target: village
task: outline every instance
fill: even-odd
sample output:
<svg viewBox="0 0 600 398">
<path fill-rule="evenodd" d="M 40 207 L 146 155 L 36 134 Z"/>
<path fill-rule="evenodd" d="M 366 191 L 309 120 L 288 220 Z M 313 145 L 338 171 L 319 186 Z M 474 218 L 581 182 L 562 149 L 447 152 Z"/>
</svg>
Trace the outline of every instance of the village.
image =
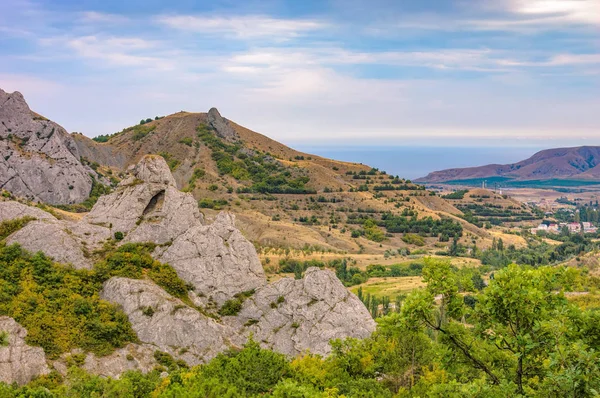
<svg viewBox="0 0 600 398">
<path fill-rule="evenodd" d="M 562 232 L 565 227 L 570 233 L 596 233 L 598 230 L 598 228 L 594 226 L 589 222 L 584 222 L 576 223 L 578 222 L 564 223 L 545 223 L 543 222 L 536 227 L 531 229 L 531 234 L 536 234 L 539 232 L 553 233 L 557 234 Z"/>
</svg>

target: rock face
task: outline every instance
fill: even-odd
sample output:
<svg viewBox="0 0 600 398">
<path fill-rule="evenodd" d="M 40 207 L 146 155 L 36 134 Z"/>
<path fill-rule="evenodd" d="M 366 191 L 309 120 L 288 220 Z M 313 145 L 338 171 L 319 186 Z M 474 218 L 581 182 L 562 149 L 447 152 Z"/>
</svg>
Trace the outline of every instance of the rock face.
<svg viewBox="0 0 600 398">
<path fill-rule="evenodd" d="M 203 219 L 196 202 L 191 195 L 180 192 L 175 186 L 175 182 L 166 163 L 162 157 L 153 155 L 146 155 L 132 170 L 132 176 L 122 181 L 114 192 L 100 198 L 89 214 L 82 221 L 89 224 L 105 226 L 115 232 L 126 233 L 126 242 L 152 242 L 161 244 L 172 241 L 192 227 L 201 223 Z"/>
<path fill-rule="evenodd" d="M 61 262 L 70 263 L 79 268 L 92 267 L 91 252 L 113 238 L 115 232 L 123 232 L 124 238 L 119 244 L 127 242 L 152 242 L 160 244 L 152 254 L 155 259 L 170 264 L 180 277 L 190 285 L 190 305 L 170 295 L 152 281 L 113 277 L 104 284 L 100 297 L 122 307 L 142 343 L 129 346 L 101 359 L 88 354 L 84 366 L 92 372 L 113 377 L 129 369 L 147 370 L 154 365 L 153 352 L 157 349 L 193 365 L 207 361 L 226 349 L 243 345 L 251 334 L 264 346 L 291 356 L 307 350 L 326 356 L 330 351 L 329 341 L 334 338 L 367 337 L 375 328 L 375 323 L 361 301 L 348 291 L 331 271 L 310 268 L 300 280 L 287 278 L 268 285 L 254 246 L 236 229 L 234 216 L 222 212 L 212 224 L 206 225 L 195 201 L 190 194 L 179 192 L 163 157 L 147 155 L 131 171 L 131 176 L 122 181 L 114 192 L 101 198 L 88 215 L 78 222 L 60 220 L 45 212 L 16 202 L 0 201 L 0 220 L 28 216 L 37 218 L 7 238 L 8 243 L 18 242 L 31 251 L 41 250 Z M 246 298 L 238 315 L 223 316 L 218 322 L 205 311 L 214 312 L 228 300 L 239 297 L 240 292 Z"/>
<path fill-rule="evenodd" d="M 366 338 L 375 330 L 375 323 L 366 308 L 360 300 L 346 289 L 332 271 L 312 267 L 308 269 L 302 279 L 296 280 L 289 278 L 283 279 L 259 289 L 252 297 L 245 301 L 243 308 L 235 320 L 239 325 L 252 324 L 248 329 L 257 341 L 261 341 L 271 349 L 289 355 L 294 355 L 309 350 L 314 353 L 328 355 L 331 349 L 328 342 L 332 339 L 349 337 Z"/>
<path fill-rule="evenodd" d="M 213 127 L 219 136 L 227 140 L 227 141 L 234 142 L 239 140 L 239 136 L 234 129 L 226 119 L 222 117 L 217 109 L 213 107 L 209 110 L 208 115 L 208 124 Z"/>
<path fill-rule="evenodd" d="M 165 248 L 157 248 L 155 256 L 159 261 L 169 263 L 177 272 L 180 277 L 194 285 L 196 292 L 206 297 L 210 297 L 219 304 L 231 298 L 236 294 L 258 288 L 266 283 L 264 272 L 253 245 L 237 230 L 234 224 L 234 215 L 221 212 L 212 225 L 198 225 L 189 229 L 169 246 Z"/>
<path fill-rule="evenodd" d="M 160 350 L 184 360 L 189 364 L 193 365 L 207 361 L 226 349 L 237 340 L 238 345 L 243 341 L 235 335 L 230 327 L 221 324 L 184 304 L 181 300 L 174 298 L 153 283 L 149 281 L 115 277 L 106 282 L 100 296 L 106 300 L 120 305 L 128 316 L 133 328 L 142 342 L 154 345 Z"/>
<path fill-rule="evenodd" d="M 0 222 L 7 220 L 9 220 L 26 217 L 32 217 L 36 219 L 43 220 L 56 220 L 54 216 L 40 209 L 22 204 L 22 203 L 11 201 L 4 201 L 0 207 Z"/>
<path fill-rule="evenodd" d="M 0 346 L 0 381 L 7 383 L 12 383 L 25 384 L 38 376 L 51 373 L 46 361 L 43 349 L 39 347 L 33 347 L 26 344 L 24 339 L 28 332 L 13 319 L 9 317 L 3 316 L 0 319 L 0 333 L 6 333 L 4 344 L 6 345 Z"/>
<path fill-rule="evenodd" d="M 56 204 L 76 203 L 85 200 L 89 195 L 93 183 L 90 175 L 95 175 L 94 171 L 81 164 L 79 152 L 71 136 L 60 126 L 36 114 L 30 110 L 21 93 L 17 92 L 9 94 L 0 89 L 0 188 L 8 190 L 18 196 L 33 200 Z"/>
</svg>

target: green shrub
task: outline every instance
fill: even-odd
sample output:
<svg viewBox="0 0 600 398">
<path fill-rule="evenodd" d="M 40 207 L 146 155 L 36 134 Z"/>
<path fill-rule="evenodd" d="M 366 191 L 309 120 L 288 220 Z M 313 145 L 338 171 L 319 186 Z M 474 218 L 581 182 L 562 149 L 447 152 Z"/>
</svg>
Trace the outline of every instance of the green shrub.
<svg viewBox="0 0 600 398">
<path fill-rule="evenodd" d="M 242 304 L 243 304 L 242 300 L 238 299 L 239 298 L 235 298 L 233 299 L 227 300 L 222 306 L 219 311 L 220 316 L 233 316 L 237 315 L 242 308 Z"/>
<path fill-rule="evenodd" d="M 31 255 L 16 245 L 0 247 L 0 314 L 12 317 L 27 329 L 26 343 L 42 347 L 50 359 L 54 359 L 62 353 L 77 347 L 102 355 L 108 354 L 113 350 L 137 339 L 125 314 L 114 305 L 99 299 L 97 292 L 101 289 L 101 283 L 96 277 L 94 272 L 89 270 L 78 270 L 55 263 L 41 253 Z"/>
<path fill-rule="evenodd" d="M 181 139 L 178 142 L 182 144 L 186 145 L 190 147 L 193 145 L 193 138 L 189 137 L 185 137 Z"/>
<path fill-rule="evenodd" d="M 27 216 L 25 217 L 15 219 L 2 221 L 0 224 L 0 242 L 6 238 L 15 232 L 21 229 L 31 221 L 36 219 L 32 217 Z"/>
<path fill-rule="evenodd" d="M 408 244 L 412 244 L 418 246 L 423 246 L 425 245 L 425 241 L 423 237 L 419 235 L 411 233 L 406 233 L 402 238 L 403 241 Z"/>
</svg>

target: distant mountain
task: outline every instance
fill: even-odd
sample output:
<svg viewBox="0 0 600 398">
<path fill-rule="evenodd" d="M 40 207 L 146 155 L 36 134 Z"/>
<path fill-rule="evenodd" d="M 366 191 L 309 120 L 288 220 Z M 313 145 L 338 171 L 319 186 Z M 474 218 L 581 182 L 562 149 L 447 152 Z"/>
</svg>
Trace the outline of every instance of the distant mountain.
<svg viewBox="0 0 600 398">
<path fill-rule="evenodd" d="M 414 181 L 418 182 L 437 183 L 480 179 L 485 178 L 502 177 L 508 181 L 520 181 L 561 179 L 562 180 L 579 180 L 589 182 L 600 181 L 600 146 L 582 146 L 578 147 L 549 149 L 538 152 L 528 159 L 516 163 L 504 165 L 494 164 L 476 167 L 447 169 L 433 172 L 426 176 Z"/>
</svg>

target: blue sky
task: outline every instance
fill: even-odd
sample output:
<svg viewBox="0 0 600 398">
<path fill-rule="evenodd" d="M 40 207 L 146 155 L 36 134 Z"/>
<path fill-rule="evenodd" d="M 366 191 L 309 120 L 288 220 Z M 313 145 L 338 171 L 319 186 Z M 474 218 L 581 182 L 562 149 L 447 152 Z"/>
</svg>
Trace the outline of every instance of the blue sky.
<svg viewBox="0 0 600 398">
<path fill-rule="evenodd" d="M 337 0 L 307 1 L 285 0 L 137 1 L 51 1 L 1 0 L 0 5 L 0 89 L 22 91 L 32 108 L 71 130 L 91 136 L 117 131 L 142 119 L 181 111 L 206 111 L 215 105 L 225 117 L 287 143 L 312 142 L 355 144 L 482 145 L 552 146 L 557 145 L 599 144 L 600 120 L 600 0 Z"/>
</svg>

